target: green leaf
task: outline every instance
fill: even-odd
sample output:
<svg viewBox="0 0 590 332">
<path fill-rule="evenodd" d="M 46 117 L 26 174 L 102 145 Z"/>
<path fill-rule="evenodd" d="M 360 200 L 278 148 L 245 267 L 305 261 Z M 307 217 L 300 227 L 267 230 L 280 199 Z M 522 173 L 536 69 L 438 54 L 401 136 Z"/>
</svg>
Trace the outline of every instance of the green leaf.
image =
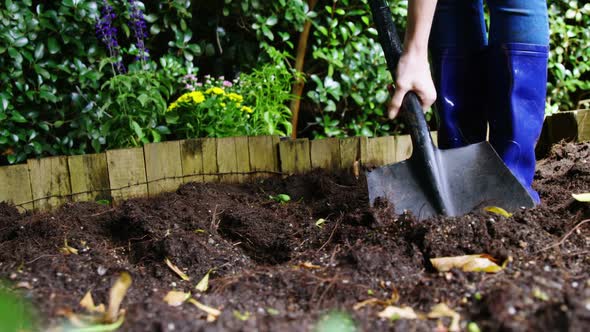
<svg viewBox="0 0 590 332">
<path fill-rule="evenodd" d="M 60 46 L 57 41 L 56 38 L 52 37 L 49 37 L 48 42 L 48 49 L 50 54 L 55 54 L 59 52 L 60 50 Z"/>
<path fill-rule="evenodd" d="M 20 37 L 14 42 L 14 46 L 17 47 L 23 47 L 28 44 L 28 38 L 24 37 Z"/>
<path fill-rule="evenodd" d="M 142 128 L 139 125 L 136 121 L 132 120 L 131 119 L 131 124 L 132 128 L 137 136 L 138 138 L 142 139 L 144 136 Z"/>
<path fill-rule="evenodd" d="M 16 122 L 21 123 L 26 123 L 27 121 L 27 119 L 22 115 L 18 112 L 13 110 L 11 119 Z"/>
<path fill-rule="evenodd" d="M 34 54 L 35 58 L 35 59 L 39 60 L 39 59 L 43 58 L 45 50 L 45 45 L 42 43 L 40 43 L 36 46 Z"/>
</svg>

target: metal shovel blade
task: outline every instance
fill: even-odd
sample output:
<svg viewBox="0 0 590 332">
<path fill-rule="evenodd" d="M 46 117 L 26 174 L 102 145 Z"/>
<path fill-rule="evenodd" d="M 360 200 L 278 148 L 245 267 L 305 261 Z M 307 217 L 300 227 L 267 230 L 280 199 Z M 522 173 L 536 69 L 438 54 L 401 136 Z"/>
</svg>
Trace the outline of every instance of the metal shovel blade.
<svg viewBox="0 0 590 332">
<path fill-rule="evenodd" d="M 377 168 L 367 172 L 367 180 L 370 203 L 372 207 L 378 197 L 382 197 L 391 203 L 396 214 L 400 214 L 406 211 L 410 211 L 420 220 L 439 214 L 451 216 L 459 216 L 470 212 L 478 207 L 493 206 L 500 207 L 508 211 L 515 211 L 522 207 L 534 207 L 534 202 L 528 192 L 510 171 L 489 143 L 482 142 L 460 148 L 441 150 L 434 147 L 434 159 L 427 163 L 413 156 L 405 161 Z M 437 184 L 428 181 L 428 168 L 435 168 L 441 181 Z M 439 192 L 438 196 L 435 191 Z"/>
</svg>

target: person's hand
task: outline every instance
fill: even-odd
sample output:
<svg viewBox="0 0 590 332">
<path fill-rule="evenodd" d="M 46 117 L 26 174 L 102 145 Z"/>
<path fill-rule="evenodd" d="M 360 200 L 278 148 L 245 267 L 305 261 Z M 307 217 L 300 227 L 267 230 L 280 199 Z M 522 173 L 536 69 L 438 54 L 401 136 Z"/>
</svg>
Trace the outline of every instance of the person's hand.
<svg viewBox="0 0 590 332">
<path fill-rule="evenodd" d="M 415 92 L 419 98 L 424 111 L 427 111 L 435 101 L 437 96 L 432 78 L 428 61 L 426 55 L 419 55 L 408 53 L 403 53 L 399 60 L 397 68 L 396 87 L 392 97 L 388 105 L 388 115 L 390 119 L 394 119 L 398 114 L 403 101 L 404 96 L 410 91 Z"/>
</svg>

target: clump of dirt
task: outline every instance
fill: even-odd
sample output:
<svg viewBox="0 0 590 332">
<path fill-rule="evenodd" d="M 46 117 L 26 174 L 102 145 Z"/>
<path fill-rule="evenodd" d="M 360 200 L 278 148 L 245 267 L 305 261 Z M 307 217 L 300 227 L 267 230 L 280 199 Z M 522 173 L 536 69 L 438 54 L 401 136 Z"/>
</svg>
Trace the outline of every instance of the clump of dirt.
<svg viewBox="0 0 590 332">
<path fill-rule="evenodd" d="M 542 204 L 536 208 L 519 211 L 508 218 L 480 211 L 458 218 L 437 217 L 420 222 L 410 215 L 393 215 L 385 201 L 370 209 L 364 180 L 345 173 L 331 174 L 319 171 L 286 178 L 273 178 L 242 185 L 188 183 L 175 192 L 148 199 L 133 199 L 113 208 L 92 203 L 68 204 L 51 213 L 21 215 L 14 207 L 0 202 L 0 277 L 8 280 L 14 289 L 36 307 L 42 318 L 37 324 L 46 327 L 64 322 L 59 313 L 66 309 L 83 312 L 78 303 L 90 289 L 97 303 L 106 303 L 110 286 L 121 271 L 129 271 L 134 281 L 122 305 L 128 311 L 122 331 L 265 330 L 298 331 L 311 329 L 321 316 L 332 310 L 348 311 L 360 330 L 434 330 L 440 323 L 435 320 L 384 320 L 376 315 L 389 303 L 427 313 L 437 304 L 445 303 L 461 315 L 462 328 L 475 321 L 482 330 L 496 331 L 585 330 L 590 324 L 590 221 L 590 205 L 573 200 L 571 194 L 590 191 L 590 144 L 562 144 L 554 147 L 548 158 L 539 162 L 534 185 L 541 195 Z M 509 263 L 499 274 L 467 273 L 457 270 L 444 273 L 436 272 L 429 261 L 432 257 L 486 253 Z M 178 307 L 170 307 L 162 300 L 169 290 L 190 291 L 201 303 L 221 309 L 222 313 L 214 323 L 206 322 L 206 313 L 189 304 Z M 202 294 L 194 289 L 197 282 L 210 271 L 210 289 Z M 165 265 L 166 258 L 181 269 L 192 279 L 184 282 Z M 291 202 L 278 203 L 268 197 L 289 194 Z M 78 250 L 78 254 L 65 255 L 60 250 L 66 244 Z M 369 299 L 377 299 L 365 305 L 358 304 Z M 449 320 L 443 319 L 441 325 L 449 326 Z"/>
</svg>

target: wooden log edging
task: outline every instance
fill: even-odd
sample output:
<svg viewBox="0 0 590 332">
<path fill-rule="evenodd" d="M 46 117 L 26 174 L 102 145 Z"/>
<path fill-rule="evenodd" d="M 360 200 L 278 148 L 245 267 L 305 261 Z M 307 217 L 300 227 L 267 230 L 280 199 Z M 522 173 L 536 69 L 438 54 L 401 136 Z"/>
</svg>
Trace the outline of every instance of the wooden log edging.
<svg viewBox="0 0 590 332">
<path fill-rule="evenodd" d="M 164 192 L 176 190 L 183 182 L 210 182 L 241 183 L 252 179 L 278 175 L 285 176 L 307 172 L 315 168 L 321 168 L 330 170 L 345 169 L 358 171 L 359 166 L 379 166 L 407 159 L 411 155 L 412 147 L 409 135 L 371 138 L 353 137 L 340 139 L 330 138 L 311 141 L 307 139 L 281 140 L 275 136 L 206 138 L 148 144 L 143 147 L 113 150 L 103 153 L 66 157 L 62 156 L 28 160 L 27 164 L 0 167 L 0 202 L 6 201 L 15 205 L 21 210 L 49 210 L 67 202 L 88 201 L 107 201 L 117 204 L 123 200 L 135 197 L 154 196 Z M 546 119 L 538 148 L 548 147 L 564 139 L 572 141 L 590 141 L 590 110 L 559 113 Z M 436 143 L 436 132 L 432 132 L 433 138 Z"/>
</svg>

